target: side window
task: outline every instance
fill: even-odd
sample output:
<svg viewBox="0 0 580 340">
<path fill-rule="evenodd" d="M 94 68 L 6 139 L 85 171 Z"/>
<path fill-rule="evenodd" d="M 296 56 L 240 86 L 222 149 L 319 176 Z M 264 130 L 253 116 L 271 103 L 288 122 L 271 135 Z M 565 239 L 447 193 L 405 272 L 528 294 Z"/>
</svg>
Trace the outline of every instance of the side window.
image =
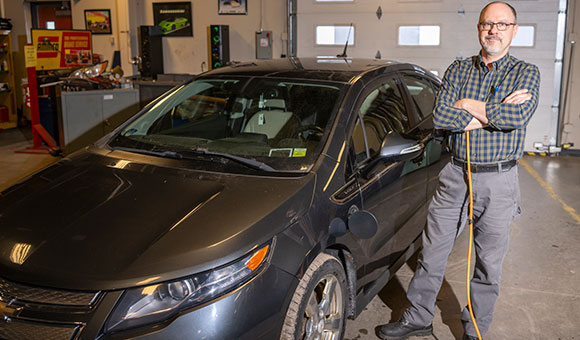
<svg viewBox="0 0 580 340">
<path fill-rule="evenodd" d="M 346 178 L 350 177 L 354 172 L 358 165 L 379 152 L 382 141 L 382 136 L 384 136 L 373 122 L 367 117 L 363 117 L 362 122 L 359 116 L 356 121 L 351 138 L 351 146 L 347 161 L 347 167 L 345 177 Z M 367 151 L 367 145 L 368 147 L 368 154 Z"/>
<path fill-rule="evenodd" d="M 432 113 L 435 105 L 436 93 L 430 81 L 421 78 L 417 76 L 409 75 L 405 75 L 403 76 L 405 84 L 412 99 L 412 104 L 416 109 L 421 119 L 423 119 Z"/>
<path fill-rule="evenodd" d="M 403 98 L 394 79 L 391 78 L 376 89 L 376 94 L 373 90 L 374 97 L 366 108 L 361 107 L 361 113 L 366 117 L 373 121 L 375 125 L 383 127 L 383 132 L 381 136 L 381 140 L 387 132 L 391 129 L 399 133 L 403 133 L 409 129 L 410 125 Z"/>
<path fill-rule="evenodd" d="M 348 149 L 348 153 L 346 163 L 345 176 L 345 180 L 347 180 L 353 175 L 357 165 L 363 161 L 367 158 L 366 150 L 366 146 L 365 139 L 363 131 L 363 127 L 359 118 L 357 118 L 353 131 L 350 137 L 350 145 Z"/>
<path fill-rule="evenodd" d="M 393 78 L 377 87 L 364 98 L 357 112 L 358 116 L 351 137 L 351 147 L 348 160 L 346 178 L 350 177 L 357 165 L 369 158 L 373 157 L 379 153 L 384 138 L 386 134 L 394 130 L 399 132 L 403 132 L 409 128 L 409 123 L 402 97 Z"/>
<path fill-rule="evenodd" d="M 357 164 L 363 161 L 367 158 L 366 146 L 365 137 L 365 131 L 363 131 L 364 127 L 359 118 L 358 118 L 354 128 L 352 136 L 352 146 L 354 153 L 354 164 Z"/>
</svg>

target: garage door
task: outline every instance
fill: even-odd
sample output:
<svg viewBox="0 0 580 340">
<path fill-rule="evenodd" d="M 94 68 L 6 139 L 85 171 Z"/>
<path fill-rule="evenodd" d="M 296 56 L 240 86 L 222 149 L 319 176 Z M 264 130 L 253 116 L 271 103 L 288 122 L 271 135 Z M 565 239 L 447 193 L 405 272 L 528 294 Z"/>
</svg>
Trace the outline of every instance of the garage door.
<svg viewBox="0 0 580 340">
<path fill-rule="evenodd" d="M 464 58 L 478 53 L 480 48 L 477 38 L 476 26 L 481 8 L 487 3 L 483 1 L 407 0 L 393 0 L 389 1 L 369 0 L 298 0 L 297 27 L 297 56 L 304 57 L 335 56 L 343 51 L 348 36 L 349 44 L 347 53 L 348 57 L 373 58 L 379 56 L 384 59 L 413 62 L 442 76 L 448 65 L 456 58 Z M 565 1 L 553 0 L 514 0 L 510 2 L 517 10 L 520 29 L 510 53 L 516 57 L 537 65 L 541 73 L 540 101 L 537 111 L 529 125 L 525 146 L 525 151 L 534 151 L 534 142 L 540 142 L 546 145 L 554 145 L 556 141 L 558 115 L 559 79 L 556 75 L 556 53 L 558 30 L 558 14 Z"/>
</svg>

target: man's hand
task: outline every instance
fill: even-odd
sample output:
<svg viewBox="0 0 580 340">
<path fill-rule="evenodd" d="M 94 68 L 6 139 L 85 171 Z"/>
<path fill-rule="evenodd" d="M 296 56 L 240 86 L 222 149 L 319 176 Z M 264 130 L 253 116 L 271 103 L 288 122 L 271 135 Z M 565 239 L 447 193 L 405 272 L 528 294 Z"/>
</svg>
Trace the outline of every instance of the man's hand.
<svg viewBox="0 0 580 340">
<path fill-rule="evenodd" d="M 467 131 L 475 130 L 476 129 L 480 129 L 486 127 L 487 125 L 482 124 L 478 119 L 474 118 L 472 118 L 472 119 L 468 125 L 466 126 L 464 130 Z"/>
<path fill-rule="evenodd" d="M 465 110 L 484 125 L 488 124 L 488 121 L 486 111 L 486 102 L 476 100 L 472 99 L 464 98 L 459 100 L 454 103 L 454 107 Z"/>
<path fill-rule="evenodd" d="M 517 104 L 521 104 L 525 102 L 526 101 L 531 99 L 531 94 L 527 93 L 529 91 L 526 89 L 520 89 L 522 90 L 517 90 L 513 92 L 505 98 L 502 102 L 503 103 Z"/>
<path fill-rule="evenodd" d="M 466 98 L 462 98 L 454 103 L 454 107 L 465 110 L 475 118 L 471 121 L 466 128 L 467 131 L 484 127 L 489 123 L 486 111 L 486 102 Z M 504 99 L 502 103 L 517 104 L 521 104 L 531 99 L 531 94 L 529 94 L 527 89 L 521 89 L 513 92 Z"/>
</svg>

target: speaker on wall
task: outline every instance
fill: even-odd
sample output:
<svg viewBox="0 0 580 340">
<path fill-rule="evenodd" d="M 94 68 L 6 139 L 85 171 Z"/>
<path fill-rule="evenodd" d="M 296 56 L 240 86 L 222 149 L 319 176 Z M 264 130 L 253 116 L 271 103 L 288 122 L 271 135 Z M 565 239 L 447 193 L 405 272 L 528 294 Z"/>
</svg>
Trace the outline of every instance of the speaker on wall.
<svg viewBox="0 0 580 340">
<path fill-rule="evenodd" d="M 139 51 L 141 60 L 140 67 L 140 73 L 142 78 L 151 78 L 156 79 L 158 74 L 164 74 L 162 43 L 162 29 L 158 26 L 139 26 Z"/>
<path fill-rule="evenodd" d="M 230 60 L 229 37 L 229 25 L 210 25 L 208 28 L 208 49 L 209 69 L 219 68 L 226 65 Z"/>
</svg>

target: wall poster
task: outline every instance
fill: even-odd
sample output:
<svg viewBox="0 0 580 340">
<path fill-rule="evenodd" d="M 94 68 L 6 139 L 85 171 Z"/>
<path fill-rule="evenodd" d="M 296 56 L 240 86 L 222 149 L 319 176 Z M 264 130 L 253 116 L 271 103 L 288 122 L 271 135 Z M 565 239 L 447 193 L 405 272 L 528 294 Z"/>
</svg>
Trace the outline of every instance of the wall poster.
<svg viewBox="0 0 580 340">
<path fill-rule="evenodd" d="M 191 2 L 164 2 L 162 3 L 153 3 L 154 21 L 154 25 L 159 26 L 161 29 L 164 36 L 193 36 L 192 21 L 192 15 Z"/>
<path fill-rule="evenodd" d="M 85 23 L 86 29 L 91 31 L 94 34 L 112 34 L 111 17 L 111 13 L 109 9 L 93 9 L 84 11 L 85 17 Z"/>
<path fill-rule="evenodd" d="M 247 0 L 218 0 L 218 14 L 222 15 L 227 14 L 234 14 L 247 15 Z"/>
</svg>

